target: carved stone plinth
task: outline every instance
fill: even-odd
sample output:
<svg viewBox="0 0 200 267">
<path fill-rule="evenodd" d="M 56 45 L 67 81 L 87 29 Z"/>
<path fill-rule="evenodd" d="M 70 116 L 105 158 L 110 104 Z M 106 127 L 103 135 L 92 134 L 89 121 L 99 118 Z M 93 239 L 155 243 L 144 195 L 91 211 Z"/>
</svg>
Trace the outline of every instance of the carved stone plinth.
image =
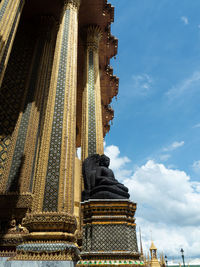
<svg viewBox="0 0 200 267">
<path fill-rule="evenodd" d="M 136 232 L 136 227 L 134 215 L 136 210 L 136 203 L 134 203 L 129 200 L 120 200 L 89 200 L 82 203 L 83 221 L 83 242 L 81 255 L 81 259 L 78 263 L 78 267 L 85 266 L 108 266 L 129 266 L 144 265 L 144 262 L 140 260 L 140 254 L 138 250 Z"/>
<path fill-rule="evenodd" d="M 23 242 L 16 247 L 16 254 L 8 260 L 15 261 L 69 261 L 76 262 L 79 258 L 79 251 L 76 244 L 76 220 L 74 216 L 64 212 L 48 212 L 44 213 L 33 213 L 27 214 L 23 221 L 23 228 L 28 229 L 28 233 L 23 236 Z"/>
</svg>

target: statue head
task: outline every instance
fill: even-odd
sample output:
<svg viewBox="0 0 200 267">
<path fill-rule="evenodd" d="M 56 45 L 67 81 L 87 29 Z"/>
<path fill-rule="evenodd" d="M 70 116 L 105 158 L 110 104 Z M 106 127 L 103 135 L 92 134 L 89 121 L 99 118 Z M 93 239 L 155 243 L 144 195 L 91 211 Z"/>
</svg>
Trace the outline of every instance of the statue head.
<svg viewBox="0 0 200 267">
<path fill-rule="evenodd" d="M 13 217 L 10 222 L 10 226 L 12 227 L 16 227 L 16 221 Z"/>
<path fill-rule="evenodd" d="M 110 158 L 103 154 L 103 156 L 102 154 L 99 161 L 99 165 L 102 166 L 108 167 L 110 164 Z"/>
</svg>

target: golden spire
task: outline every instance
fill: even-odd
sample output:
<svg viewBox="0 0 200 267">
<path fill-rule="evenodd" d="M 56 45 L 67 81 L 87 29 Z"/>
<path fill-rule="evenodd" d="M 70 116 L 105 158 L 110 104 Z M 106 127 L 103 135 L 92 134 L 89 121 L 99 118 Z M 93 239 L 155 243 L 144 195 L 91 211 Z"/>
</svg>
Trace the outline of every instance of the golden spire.
<svg viewBox="0 0 200 267">
<path fill-rule="evenodd" d="M 157 249 L 154 244 L 152 240 L 150 250 L 156 250 L 157 252 Z"/>
<path fill-rule="evenodd" d="M 144 257 L 143 253 L 143 249 L 141 235 L 141 228 L 139 226 L 140 239 L 140 249 L 141 257 Z"/>
</svg>

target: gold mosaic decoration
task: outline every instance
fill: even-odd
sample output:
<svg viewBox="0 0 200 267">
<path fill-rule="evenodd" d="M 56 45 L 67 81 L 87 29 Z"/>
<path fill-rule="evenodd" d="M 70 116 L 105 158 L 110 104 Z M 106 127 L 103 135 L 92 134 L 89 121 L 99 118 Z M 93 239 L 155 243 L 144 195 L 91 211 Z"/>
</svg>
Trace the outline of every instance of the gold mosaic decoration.
<svg viewBox="0 0 200 267">
<path fill-rule="evenodd" d="M 65 92 L 66 70 L 67 62 L 68 42 L 68 38 L 70 10 L 67 10 L 65 16 L 63 35 L 62 41 L 61 54 L 59 66 L 56 93 L 54 112 L 53 119 L 51 138 L 50 143 L 50 147 L 46 179 L 44 198 L 43 207 L 43 211 L 57 211 L 58 203 L 59 178 L 60 174 L 60 164 L 61 148 L 63 125 L 64 102 Z"/>
<path fill-rule="evenodd" d="M 15 44 L 5 76 L 4 81 L 0 90 L 0 120 L 1 124 L 0 141 L 0 174 L 4 175 L 0 180 L 0 189 L 5 189 L 5 185 L 7 181 L 8 174 L 12 160 L 12 154 L 14 150 L 20 120 L 21 116 L 20 114 L 20 110 L 23 110 L 25 94 L 24 93 L 26 85 L 27 77 L 31 61 L 33 49 L 32 42 L 30 42 L 29 38 L 24 39 L 22 34 L 21 36 L 20 33 L 15 43 Z M 7 164 L 6 172 L 4 174 L 4 169 Z"/>
<path fill-rule="evenodd" d="M 99 43 L 102 36 L 101 29 L 97 26 L 90 25 L 87 29 L 87 47 L 86 54 L 87 52 L 86 73 L 86 86 L 83 93 L 82 102 L 82 155 L 82 160 L 95 153 L 103 154 L 103 134 L 102 121 L 101 98 L 100 78 L 99 67 Z"/>
<path fill-rule="evenodd" d="M 3 17 L 6 10 L 7 6 L 9 2 L 9 0 L 5 0 L 1 2 L 3 3 L 2 4 L 0 8 L 0 21 L 1 21 Z"/>
<path fill-rule="evenodd" d="M 95 79 L 94 74 L 93 52 L 91 49 L 89 52 L 89 60 L 88 81 L 88 118 L 89 116 L 88 123 L 88 156 L 92 155 L 96 153 L 96 122 L 95 103 L 95 98 L 94 77 Z"/>
</svg>

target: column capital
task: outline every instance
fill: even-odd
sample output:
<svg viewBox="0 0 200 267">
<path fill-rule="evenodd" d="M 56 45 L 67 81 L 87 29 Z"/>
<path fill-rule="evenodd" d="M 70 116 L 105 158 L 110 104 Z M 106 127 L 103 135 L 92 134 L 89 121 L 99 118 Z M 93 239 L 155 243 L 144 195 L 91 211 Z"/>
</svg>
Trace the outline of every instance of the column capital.
<svg viewBox="0 0 200 267">
<path fill-rule="evenodd" d="M 89 47 L 96 50 L 97 49 L 99 48 L 99 43 L 102 37 L 102 32 L 100 27 L 96 25 L 90 25 L 89 27 L 88 25 L 87 32 L 87 47 Z"/>
<path fill-rule="evenodd" d="M 79 8 L 81 1 L 82 0 L 64 0 L 64 8 L 65 10 L 69 8 L 72 9 L 72 8 L 75 9 L 79 9 Z"/>
</svg>

